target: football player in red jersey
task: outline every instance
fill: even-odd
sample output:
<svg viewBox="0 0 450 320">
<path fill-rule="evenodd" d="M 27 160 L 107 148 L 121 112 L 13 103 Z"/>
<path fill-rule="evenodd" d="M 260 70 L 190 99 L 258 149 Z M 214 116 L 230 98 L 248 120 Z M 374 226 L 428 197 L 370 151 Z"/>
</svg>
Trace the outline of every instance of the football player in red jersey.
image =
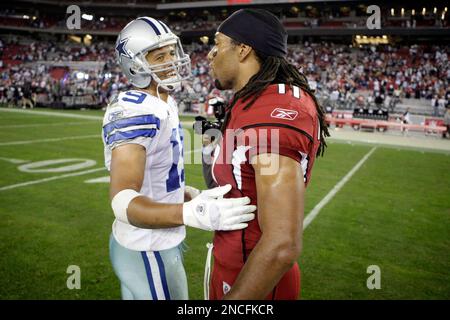
<svg viewBox="0 0 450 320">
<path fill-rule="evenodd" d="M 247 229 L 227 232 L 215 231 L 213 246 L 214 264 L 209 287 L 209 299 L 298 299 L 300 292 L 300 272 L 297 262 L 302 249 L 305 188 L 311 179 L 311 173 L 316 155 L 322 155 L 326 146 L 325 137 L 329 135 L 323 110 L 310 90 L 305 76 L 286 60 L 287 48 L 287 34 L 279 20 L 266 10 L 242 9 L 234 13 L 220 25 L 215 36 L 215 45 L 208 54 L 211 70 L 217 88 L 222 90 L 231 89 L 235 93 L 228 106 L 222 131 L 223 136 L 215 150 L 213 158 L 212 175 L 216 185 L 232 184 L 232 189 L 225 197 L 250 197 L 252 204 L 257 204 L 257 218 L 250 222 Z"/>
</svg>

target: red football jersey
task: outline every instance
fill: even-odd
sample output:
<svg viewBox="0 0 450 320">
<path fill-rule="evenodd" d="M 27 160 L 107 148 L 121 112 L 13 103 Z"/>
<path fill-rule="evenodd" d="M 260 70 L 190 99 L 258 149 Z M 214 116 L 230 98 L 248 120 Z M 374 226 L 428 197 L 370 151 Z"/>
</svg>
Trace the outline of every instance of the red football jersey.
<svg viewBox="0 0 450 320">
<path fill-rule="evenodd" d="M 258 204 L 254 170 L 250 161 L 254 155 L 265 153 L 274 153 L 292 158 L 300 163 L 303 171 L 305 184 L 309 183 L 316 153 L 320 144 L 320 128 L 316 108 L 312 98 L 298 87 L 281 84 L 275 84 L 268 87 L 249 109 L 244 110 L 246 103 L 239 100 L 233 107 L 227 129 L 215 151 L 212 170 L 214 180 L 221 186 L 228 184 L 232 184 L 232 190 L 224 197 L 229 198 L 248 196 L 251 200 L 251 204 Z M 241 268 L 253 248 L 261 237 L 261 231 L 256 217 L 246 229 L 226 232 L 216 231 L 214 238 L 214 258 L 221 264 L 230 268 Z"/>
</svg>

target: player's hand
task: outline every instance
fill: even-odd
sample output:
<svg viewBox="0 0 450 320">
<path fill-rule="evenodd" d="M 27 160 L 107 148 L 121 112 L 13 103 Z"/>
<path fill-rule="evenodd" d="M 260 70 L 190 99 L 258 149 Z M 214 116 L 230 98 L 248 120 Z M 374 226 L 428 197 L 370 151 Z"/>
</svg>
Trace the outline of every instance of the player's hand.
<svg viewBox="0 0 450 320">
<path fill-rule="evenodd" d="M 200 194 L 200 190 L 194 187 L 186 185 L 185 188 L 184 194 L 185 202 L 193 199 L 199 195 Z"/>
<path fill-rule="evenodd" d="M 231 185 L 227 185 L 203 191 L 196 197 L 192 200 L 183 204 L 183 220 L 185 225 L 209 231 L 216 230 L 220 230 L 225 231 L 242 229 L 248 226 L 247 222 L 255 218 L 254 212 L 257 208 L 253 205 L 249 205 L 250 201 L 249 197 L 233 198 L 224 199 L 223 196 L 231 190 Z"/>
</svg>

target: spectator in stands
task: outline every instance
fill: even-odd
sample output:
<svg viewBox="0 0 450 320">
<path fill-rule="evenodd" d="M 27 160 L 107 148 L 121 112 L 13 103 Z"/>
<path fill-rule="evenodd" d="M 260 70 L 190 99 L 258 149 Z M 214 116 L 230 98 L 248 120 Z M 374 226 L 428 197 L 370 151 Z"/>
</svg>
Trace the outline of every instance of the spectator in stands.
<svg viewBox="0 0 450 320">
<path fill-rule="evenodd" d="M 450 107 L 447 107 L 446 110 L 444 117 L 444 125 L 446 126 L 447 130 L 446 132 L 443 132 L 443 138 L 447 138 L 445 137 L 450 136 Z"/>
<path fill-rule="evenodd" d="M 438 109 L 442 109 L 444 112 L 445 114 L 445 109 L 447 104 L 447 100 L 446 100 L 444 95 L 442 95 L 438 100 Z"/>
<path fill-rule="evenodd" d="M 376 92 L 374 101 L 377 108 L 378 109 L 380 109 L 382 107 L 384 100 L 384 95 L 379 92 Z"/>
<path fill-rule="evenodd" d="M 19 101 L 20 101 L 22 96 L 21 87 L 12 87 L 13 91 L 13 105 L 14 107 L 18 107 L 19 105 Z"/>
<path fill-rule="evenodd" d="M 405 124 L 409 124 L 411 123 L 410 114 L 410 108 L 407 108 L 403 114 L 403 123 Z"/>
<path fill-rule="evenodd" d="M 443 132 L 442 135 L 443 138 L 450 137 L 450 107 L 447 106 L 446 111 L 445 109 L 444 120 L 444 125 L 447 127 L 447 131 Z"/>
<path fill-rule="evenodd" d="M 403 112 L 402 120 L 403 124 L 407 124 L 405 125 L 411 124 L 410 111 L 410 110 L 408 107 L 404 113 Z M 403 133 L 407 133 L 409 128 L 402 126 L 402 131 Z"/>
<path fill-rule="evenodd" d="M 434 96 L 431 100 L 431 105 L 433 109 L 433 116 L 438 117 L 439 115 L 439 100 L 438 96 Z"/>
<path fill-rule="evenodd" d="M 34 106 L 33 103 L 31 99 L 32 98 L 31 87 L 31 83 L 29 82 L 27 82 L 24 87 L 23 91 L 22 102 L 22 108 L 26 109 L 28 106 L 31 110 Z"/>
</svg>

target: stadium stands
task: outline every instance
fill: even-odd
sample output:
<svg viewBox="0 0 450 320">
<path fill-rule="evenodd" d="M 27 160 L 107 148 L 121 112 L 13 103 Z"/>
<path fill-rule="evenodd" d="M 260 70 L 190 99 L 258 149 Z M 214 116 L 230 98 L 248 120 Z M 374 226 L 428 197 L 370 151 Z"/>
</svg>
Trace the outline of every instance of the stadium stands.
<svg viewBox="0 0 450 320">
<path fill-rule="evenodd" d="M 431 105 L 432 97 L 448 101 L 449 95 L 450 68 L 448 58 L 448 47 L 436 46 L 395 46 L 359 48 L 354 46 L 330 43 L 305 43 L 289 47 L 289 60 L 298 66 L 317 88 L 318 94 L 327 105 L 340 109 L 353 109 L 357 96 L 363 96 L 367 105 L 379 105 L 394 111 L 391 102 L 396 99 L 400 102 L 412 101 L 413 113 L 434 114 L 435 110 Z M 88 46 L 66 42 L 37 42 L 27 39 L 19 42 L 3 43 L 0 50 L 2 63 L 0 85 L 4 89 L 13 85 L 20 87 L 31 81 L 32 90 L 46 93 L 51 101 L 49 89 L 57 81 L 64 87 L 69 86 L 68 92 L 76 91 L 72 86 L 79 88 L 87 88 L 92 86 L 97 95 L 103 95 L 102 102 L 106 102 L 118 88 L 126 87 L 125 79 L 115 63 L 114 42 L 99 42 Z M 185 88 L 191 95 L 205 98 L 213 88 L 211 79 L 208 74 L 208 66 L 206 58 L 209 46 L 192 44 L 186 48 L 191 55 L 194 78 Z M 96 72 L 89 72 L 80 76 L 82 62 L 97 62 L 101 64 Z M 440 103 L 437 115 L 442 115 L 448 102 Z M 39 79 L 28 77 L 36 73 Z M 403 104 L 397 104 L 401 112 Z M 106 88 L 107 92 L 98 93 Z M 76 61 L 80 64 L 68 64 Z"/>
<path fill-rule="evenodd" d="M 352 4 L 348 6 L 335 5 L 320 7 L 319 3 L 315 5 L 283 5 L 275 11 L 291 34 L 288 59 L 298 67 L 308 78 L 320 101 L 329 113 L 338 110 L 365 110 L 373 115 L 383 114 L 383 121 L 389 114 L 403 114 L 407 108 L 413 114 L 428 116 L 442 116 L 450 99 L 450 83 L 449 46 L 445 42 L 433 44 L 429 41 L 420 41 L 415 44 L 388 36 L 377 36 L 377 40 L 387 40 L 385 45 L 361 44 L 362 35 L 354 34 L 346 39 L 335 35 L 345 34 L 348 29 L 358 30 L 365 27 L 367 16 L 364 4 Z M 74 108 L 84 107 L 103 108 L 118 91 L 130 87 L 115 62 L 114 44 L 117 33 L 125 24 L 138 14 L 130 17 L 134 9 L 155 7 L 154 3 L 134 1 L 130 13 L 124 14 L 123 9 L 127 5 L 114 0 L 107 16 L 100 16 L 97 9 L 103 7 L 101 3 L 90 9 L 93 19 L 82 19 L 82 31 L 69 32 L 66 26 L 67 13 L 47 2 L 48 10 L 28 10 L 25 6 L 0 10 L 0 103 L 21 106 L 21 98 L 26 90 L 31 90 L 34 102 L 39 106 Z M 208 64 L 206 57 L 212 42 L 212 35 L 222 19 L 238 8 L 219 8 L 203 10 L 190 8 L 156 11 L 181 37 L 192 60 L 193 79 L 174 94 L 180 102 L 180 109 L 186 112 L 205 112 L 207 108 L 206 101 L 217 94 L 229 99 L 231 93 L 214 90 L 213 82 L 208 73 Z M 424 30 L 448 30 L 448 17 L 444 8 L 429 10 L 424 14 L 414 13 L 410 7 L 400 14 L 400 8 L 383 7 L 383 27 L 398 33 L 405 29 Z M 320 29 L 325 30 L 324 36 L 305 37 L 301 34 Z M 202 33 L 206 39 L 197 40 Z M 327 31 L 334 35 L 326 37 Z M 51 13 L 57 9 L 58 14 Z"/>
</svg>

